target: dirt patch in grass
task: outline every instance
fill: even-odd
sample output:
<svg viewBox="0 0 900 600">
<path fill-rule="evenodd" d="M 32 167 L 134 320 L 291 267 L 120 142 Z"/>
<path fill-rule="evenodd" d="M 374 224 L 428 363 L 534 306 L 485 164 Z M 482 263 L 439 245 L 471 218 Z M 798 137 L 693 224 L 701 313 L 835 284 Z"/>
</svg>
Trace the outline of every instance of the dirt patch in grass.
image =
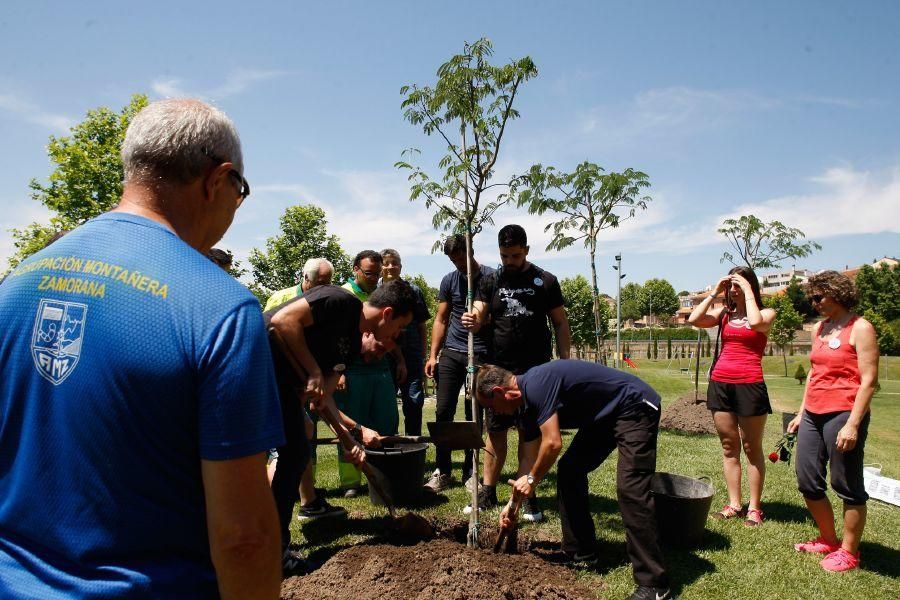
<svg viewBox="0 0 900 600">
<path fill-rule="evenodd" d="M 664 408 L 660 420 L 660 428 L 688 433 L 715 434 L 716 430 L 713 422 L 712 415 L 705 402 L 695 403 L 693 392 L 682 396 Z"/>
<path fill-rule="evenodd" d="M 593 599 L 597 595 L 576 579 L 575 573 L 567 567 L 548 561 L 529 551 L 533 544 L 543 544 L 520 531 L 517 549 L 520 554 L 494 554 L 490 549 L 497 538 L 497 528 L 482 528 L 478 548 L 468 548 L 464 542 L 468 524 L 433 521 L 434 539 L 411 545 L 402 545 L 407 539 L 394 537 L 390 531 L 386 531 L 384 540 L 394 543 L 364 544 L 344 549 L 333 556 L 321 567 L 310 575 L 285 579 L 282 584 L 281 597 L 286 600 L 317 598 L 329 600 L 366 598 L 476 600 L 544 599 L 548 600 Z"/>
</svg>

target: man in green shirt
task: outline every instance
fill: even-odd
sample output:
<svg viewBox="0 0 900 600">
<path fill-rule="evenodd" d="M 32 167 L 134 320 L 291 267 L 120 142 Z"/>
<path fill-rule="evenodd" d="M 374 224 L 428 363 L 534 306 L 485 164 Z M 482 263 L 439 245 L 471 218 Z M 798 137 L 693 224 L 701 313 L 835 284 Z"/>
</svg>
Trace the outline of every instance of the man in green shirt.
<svg viewBox="0 0 900 600">
<path fill-rule="evenodd" d="M 340 410 L 362 425 L 375 430 L 384 435 L 394 435 L 398 433 L 399 419 L 396 398 L 396 389 L 387 358 L 383 354 L 378 356 L 361 356 L 347 365 L 342 390 L 333 394 Z M 382 269 L 382 256 L 374 250 L 363 250 L 354 257 L 352 275 L 342 287 L 364 303 L 377 286 Z M 353 464 L 344 461 L 339 453 L 339 476 L 341 486 L 346 489 L 345 496 L 354 497 L 358 494 L 361 483 L 361 473 Z M 406 380 L 406 366 L 401 352 L 395 348 L 392 353 L 397 362 L 397 376 L 399 380 Z"/>
<path fill-rule="evenodd" d="M 334 269 L 332 263 L 324 258 L 310 258 L 303 266 L 300 284 L 274 292 L 269 298 L 263 310 L 265 312 L 281 305 L 317 285 L 327 285 L 331 284 Z"/>
</svg>

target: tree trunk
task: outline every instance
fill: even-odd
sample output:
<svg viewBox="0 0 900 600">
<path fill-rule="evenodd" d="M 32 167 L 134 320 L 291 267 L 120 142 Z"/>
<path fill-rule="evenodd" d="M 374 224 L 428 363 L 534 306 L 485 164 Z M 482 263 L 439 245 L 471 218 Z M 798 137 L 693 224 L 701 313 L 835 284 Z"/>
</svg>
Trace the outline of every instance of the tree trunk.
<svg viewBox="0 0 900 600">
<path fill-rule="evenodd" d="M 789 376 L 788 375 L 788 372 L 786 359 L 787 355 L 785 346 L 782 346 L 782 352 L 783 356 L 784 366 L 785 377 Z"/>
<path fill-rule="evenodd" d="M 600 329 L 600 303 L 595 260 L 596 248 L 596 243 L 592 241 L 590 253 L 592 284 L 592 291 L 593 307 L 595 330 L 595 348 L 598 359 L 601 351 Z"/>
</svg>

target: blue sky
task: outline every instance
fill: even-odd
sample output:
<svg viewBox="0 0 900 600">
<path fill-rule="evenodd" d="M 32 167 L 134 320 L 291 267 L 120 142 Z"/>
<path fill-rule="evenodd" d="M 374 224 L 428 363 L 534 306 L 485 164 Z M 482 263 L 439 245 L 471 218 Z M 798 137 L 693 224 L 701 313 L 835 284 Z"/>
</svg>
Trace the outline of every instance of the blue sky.
<svg viewBox="0 0 900 600">
<path fill-rule="evenodd" d="M 900 253 L 900 5 L 894 2 L 382 2 L 153 2 L 29 2 L 6 7 L 0 19 L 0 262 L 13 251 L 8 230 L 48 216 L 28 195 L 28 180 L 50 174 L 45 148 L 49 135 L 62 135 L 92 107 L 124 107 L 132 93 L 143 92 L 153 97 L 202 96 L 226 111 L 235 121 L 243 139 L 247 176 L 253 191 L 222 243 L 241 258 L 277 232 L 278 217 L 289 204 L 314 203 L 322 206 L 347 252 L 391 246 L 402 251 L 406 273 L 423 273 L 435 285 L 451 265 L 429 249 L 437 236 L 421 203 L 409 203 L 405 175 L 392 167 L 405 147 L 420 147 L 430 159 L 442 148 L 402 119 L 400 86 L 434 83 L 436 68 L 469 41 L 485 36 L 494 41 L 496 62 L 531 55 L 540 75 L 522 88 L 518 107 L 523 117 L 511 125 L 497 169 L 500 177 L 523 171 L 536 161 L 568 171 L 585 159 L 616 171 L 630 166 L 650 174 L 651 208 L 600 238 L 600 289 L 615 293 L 612 256 L 621 251 L 628 282 L 665 276 L 677 289 L 698 289 L 716 280 L 727 268 L 718 261 L 727 245 L 715 230 L 724 218 L 750 212 L 804 229 L 824 250 L 796 265 L 809 268 L 845 267 Z M 579 246 L 560 253 L 544 252 L 546 220 L 509 209 L 497 214 L 497 226 L 517 221 L 529 231 L 533 261 L 561 277 L 590 273 L 586 254 Z M 495 227 L 476 238 L 476 257 L 489 264 L 497 262 Z"/>
</svg>

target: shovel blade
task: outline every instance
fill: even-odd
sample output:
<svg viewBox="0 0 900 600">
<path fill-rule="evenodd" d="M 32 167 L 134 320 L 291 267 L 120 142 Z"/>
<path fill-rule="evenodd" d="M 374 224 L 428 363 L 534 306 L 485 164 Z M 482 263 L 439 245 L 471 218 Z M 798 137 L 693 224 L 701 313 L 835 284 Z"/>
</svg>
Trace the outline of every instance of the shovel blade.
<svg viewBox="0 0 900 600">
<path fill-rule="evenodd" d="M 429 422 L 427 425 L 432 443 L 443 448 L 451 450 L 480 449 L 486 447 L 478 423 L 470 421 L 461 422 Z"/>
</svg>

